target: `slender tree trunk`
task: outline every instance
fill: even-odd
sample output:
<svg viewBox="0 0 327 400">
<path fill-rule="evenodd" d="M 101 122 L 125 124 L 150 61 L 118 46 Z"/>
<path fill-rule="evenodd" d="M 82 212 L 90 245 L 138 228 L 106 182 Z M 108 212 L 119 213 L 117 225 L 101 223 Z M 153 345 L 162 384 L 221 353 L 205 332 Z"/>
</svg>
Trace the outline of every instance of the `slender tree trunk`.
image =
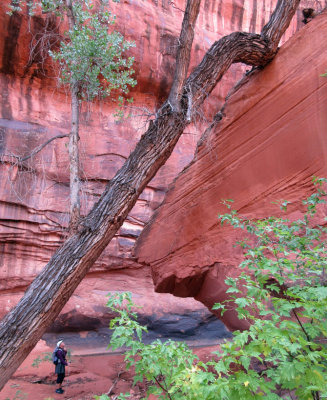
<svg viewBox="0 0 327 400">
<path fill-rule="evenodd" d="M 299 0 L 280 0 L 272 17 L 272 23 L 268 22 L 261 35 L 240 32 L 229 35 L 215 43 L 207 53 L 202 61 L 186 81 L 183 87 L 175 92 L 173 98 L 180 98 L 180 111 L 176 111 L 168 101 L 159 110 L 155 120 L 151 122 L 147 131 L 142 137 L 136 147 L 117 174 L 108 184 L 100 199 L 80 224 L 78 232 L 69 238 L 54 255 L 37 278 L 32 283 L 19 303 L 3 320 L 0 325 L 0 390 L 36 344 L 46 329 L 55 319 L 78 285 L 120 227 L 142 191 L 158 170 L 167 160 L 184 129 L 190 121 L 192 114 L 214 88 L 229 66 L 235 62 L 242 62 L 256 66 L 264 66 L 272 59 L 276 52 L 279 38 L 286 29 L 299 3 Z M 196 19 L 196 13 L 185 14 L 184 18 Z M 180 40 L 186 36 L 182 30 Z M 279 28 L 274 30 L 275 22 Z M 184 66 L 183 70 L 187 71 L 188 66 Z M 191 3 L 198 0 L 187 0 Z M 190 52 L 190 42 L 187 46 Z"/>
<path fill-rule="evenodd" d="M 70 179 L 70 215 L 69 230 L 71 234 L 76 233 L 80 219 L 80 182 L 79 159 L 79 149 L 78 145 L 79 139 L 79 112 L 78 89 L 77 84 L 73 84 L 71 90 L 71 131 L 69 137 L 69 157 Z"/>
<path fill-rule="evenodd" d="M 71 235 L 77 232 L 79 221 L 80 223 L 80 182 L 79 159 L 79 102 L 78 98 L 79 90 L 78 83 L 74 80 L 70 83 L 71 91 L 70 89 L 71 97 L 71 131 L 69 137 L 69 158 L 70 180 L 70 211 L 69 232 Z M 75 24 L 75 17 L 72 2 L 72 0 L 65 0 L 67 11 L 68 22 L 70 30 L 73 31 Z"/>
</svg>

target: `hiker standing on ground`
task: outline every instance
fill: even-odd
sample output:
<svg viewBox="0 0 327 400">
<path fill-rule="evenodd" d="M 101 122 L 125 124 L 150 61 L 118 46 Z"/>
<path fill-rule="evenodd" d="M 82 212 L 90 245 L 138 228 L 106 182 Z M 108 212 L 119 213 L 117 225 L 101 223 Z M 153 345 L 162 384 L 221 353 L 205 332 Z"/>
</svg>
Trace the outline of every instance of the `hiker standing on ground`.
<svg viewBox="0 0 327 400">
<path fill-rule="evenodd" d="M 62 383 L 65 377 L 65 368 L 68 364 L 66 360 L 66 356 L 67 352 L 64 342 L 60 339 L 57 344 L 56 357 L 57 355 L 58 361 L 58 362 L 55 368 L 55 374 L 57 374 L 57 381 L 58 387 L 55 392 L 61 394 L 65 392 L 62 388 Z"/>
</svg>

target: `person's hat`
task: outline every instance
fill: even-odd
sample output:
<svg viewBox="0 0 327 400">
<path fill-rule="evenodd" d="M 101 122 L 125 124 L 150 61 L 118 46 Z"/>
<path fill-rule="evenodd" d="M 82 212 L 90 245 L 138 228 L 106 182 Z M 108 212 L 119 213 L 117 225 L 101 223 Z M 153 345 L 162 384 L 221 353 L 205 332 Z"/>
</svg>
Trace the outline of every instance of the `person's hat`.
<svg viewBox="0 0 327 400">
<path fill-rule="evenodd" d="M 63 341 L 64 340 L 59 340 L 57 343 L 57 347 L 61 346 L 60 345 Z"/>
</svg>

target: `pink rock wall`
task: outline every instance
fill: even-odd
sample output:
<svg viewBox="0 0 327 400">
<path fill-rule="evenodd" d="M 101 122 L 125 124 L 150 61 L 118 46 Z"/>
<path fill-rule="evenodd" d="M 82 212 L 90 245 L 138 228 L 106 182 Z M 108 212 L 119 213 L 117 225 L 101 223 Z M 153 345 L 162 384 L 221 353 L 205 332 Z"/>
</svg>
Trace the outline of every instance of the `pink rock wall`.
<svg viewBox="0 0 327 400">
<path fill-rule="evenodd" d="M 270 65 L 246 79 L 244 83 L 228 100 L 223 120 L 214 124 L 206 133 L 191 164 L 181 173 L 171 186 L 162 204 L 139 238 L 136 251 L 139 261 L 151 265 L 156 291 L 168 292 L 181 297 L 192 296 L 211 308 L 213 304 L 226 298 L 225 277 L 239 274 L 237 266 L 241 258 L 241 251 L 232 246 L 243 235 L 229 227 L 221 227 L 218 223 L 218 215 L 227 212 L 221 203 L 222 198 L 235 200 L 233 207 L 249 217 L 262 217 L 278 213 L 278 207 L 271 202 L 286 199 L 292 202 L 288 212 L 290 217 L 300 216 L 300 200 L 308 196 L 313 189 L 312 176 L 327 177 L 327 78 L 320 76 L 327 70 L 327 42 L 321 39 L 327 34 L 327 12 L 324 12 L 294 35 L 281 49 Z M 245 327 L 236 318 L 234 312 L 226 312 L 223 319 L 229 328 L 233 329 Z"/>
<path fill-rule="evenodd" d="M 26 287 L 38 273 L 65 238 L 65 230 L 68 220 L 68 158 L 65 139 L 55 141 L 20 169 L 12 165 L 12 155 L 27 155 L 35 148 L 53 136 L 69 131 L 70 108 L 68 95 L 63 88 L 57 88 L 53 70 L 49 62 L 43 63 L 39 52 L 31 61 L 29 57 L 29 48 L 34 36 L 39 34 L 47 23 L 57 32 L 56 22 L 36 16 L 29 21 L 26 14 L 9 16 L 5 13 L 8 1 L 0 3 L 0 32 L 3 39 L 0 43 L 0 153 L 2 162 L 0 166 L 0 318 L 17 302 Z M 81 162 L 83 173 L 83 191 L 82 200 L 84 211 L 88 211 L 102 191 L 105 184 L 122 164 L 143 132 L 147 120 L 166 96 L 169 90 L 174 70 L 176 46 L 183 13 L 184 3 L 127 1 L 118 5 L 112 4 L 117 15 L 117 27 L 127 38 L 136 41 L 136 46 L 132 53 L 135 58 L 136 77 L 139 85 L 131 92 L 135 100 L 131 118 L 121 123 L 116 122 L 112 116 L 115 105 L 109 102 L 104 102 L 83 106 L 81 130 Z M 75 310 L 78 304 L 81 313 L 92 316 L 95 312 L 88 302 L 98 300 L 98 292 L 127 288 L 138 293 L 142 291 L 137 285 L 144 285 L 146 293 L 151 285 L 151 277 L 143 267 L 131 254 L 136 239 L 164 197 L 168 185 L 182 168 L 191 160 L 197 140 L 206 125 L 205 121 L 197 121 L 196 126 L 189 127 L 180 140 L 173 155 L 145 190 L 123 226 L 94 267 L 86 282 L 98 277 L 96 285 L 82 284 L 64 311 Z M 204 53 L 217 38 L 236 30 L 260 30 L 269 17 L 276 1 L 210 1 L 203 2 L 196 30 L 192 59 L 192 67 L 200 61 Z M 205 109 L 208 118 L 215 114 L 228 90 L 240 75 L 240 69 L 234 66 L 226 78 L 213 94 Z M 300 10 L 292 22 L 286 37 L 291 36 L 302 24 Z M 127 270 L 146 277 L 146 283 L 126 278 Z M 321 8 L 324 2 L 306 1 L 304 5 L 316 4 Z M 124 280 L 129 282 L 130 286 L 126 287 Z M 167 296 L 161 302 L 167 303 Z M 185 304 L 181 303 L 182 311 Z"/>
</svg>

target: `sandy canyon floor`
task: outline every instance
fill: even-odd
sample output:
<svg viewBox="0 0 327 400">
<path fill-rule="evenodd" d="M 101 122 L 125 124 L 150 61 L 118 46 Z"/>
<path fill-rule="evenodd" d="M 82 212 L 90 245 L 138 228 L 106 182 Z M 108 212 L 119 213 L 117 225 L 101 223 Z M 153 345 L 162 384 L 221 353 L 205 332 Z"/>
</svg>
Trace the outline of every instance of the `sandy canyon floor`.
<svg viewBox="0 0 327 400">
<path fill-rule="evenodd" d="M 144 386 L 140 385 L 133 386 L 133 371 L 126 371 L 122 353 L 107 353 L 104 349 L 88 350 L 72 350 L 71 363 L 67 369 L 66 376 L 63 387 L 65 391 L 62 395 L 55 393 L 56 386 L 55 382 L 54 367 L 52 363 L 48 361 L 41 362 L 38 367 L 32 367 L 33 361 L 39 357 L 43 358 L 44 354 L 51 351 L 44 341 L 40 341 L 15 374 L 0 393 L 0 400 L 48 400 L 52 399 L 79 400 L 89 400 L 94 399 L 94 395 L 100 395 L 107 392 L 111 389 L 110 396 L 112 400 L 120 393 L 131 392 L 132 396 L 131 400 L 137 400 L 144 396 Z M 202 347 L 194 348 L 194 352 L 203 360 L 208 360 L 211 352 L 216 350 L 218 346 Z"/>
</svg>

